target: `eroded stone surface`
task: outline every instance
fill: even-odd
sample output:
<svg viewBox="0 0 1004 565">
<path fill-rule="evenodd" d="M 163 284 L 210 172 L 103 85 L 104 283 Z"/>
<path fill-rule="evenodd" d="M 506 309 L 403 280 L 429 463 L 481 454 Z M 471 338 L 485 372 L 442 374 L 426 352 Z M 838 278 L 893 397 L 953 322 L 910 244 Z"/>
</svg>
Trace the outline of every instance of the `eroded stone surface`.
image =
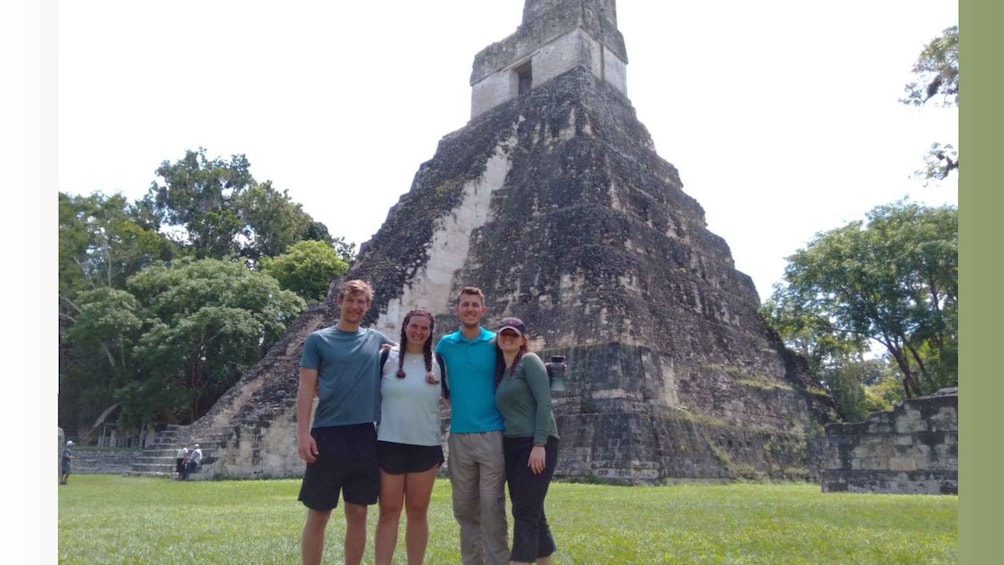
<svg viewBox="0 0 1004 565">
<path fill-rule="evenodd" d="M 958 402 L 957 389 L 946 389 L 934 395 L 901 401 L 890 411 L 872 413 L 864 422 L 854 424 L 832 423 L 825 427 L 825 458 L 822 473 L 822 488 L 824 492 L 874 492 L 912 494 L 958 494 Z"/>
<path fill-rule="evenodd" d="M 534 349 L 544 357 L 560 353 L 568 359 L 567 391 L 554 399 L 561 439 L 557 476 L 624 483 L 746 477 L 809 478 L 819 475 L 821 426 L 833 418 L 833 403 L 809 374 L 805 362 L 788 351 L 757 315 L 759 299 L 750 277 L 737 271 L 725 240 L 707 230 L 703 208 L 684 192 L 676 168 L 659 156 L 624 92 L 587 66 L 578 66 L 476 116 L 467 126 L 442 138 L 434 157 L 420 166 L 410 190 L 393 206 L 378 233 L 362 246 L 348 277 L 370 280 L 377 292 L 366 322 L 396 338 L 404 311 L 420 305 L 437 315 L 436 338 L 459 325 L 451 306 L 460 287 L 480 286 L 488 296 L 487 326 L 508 315 L 520 316 L 529 326 Z M 312 330 L 336 321 L 335 294 L 323 304 L 314 306 L 291 327 L 278 345 L 191 430 L 192 434 L 225 438 L 213 465 L 204 470 L 207 476 L 252 477 L 300 476 L 304 467 L 295 455 L 295 399 L 298 363 L 304 337 Z M 558 1 L 527 1 L 529 13 L 559 9 Z M 571 3 L 604 10 L 613 9 L 613 0 L 579 0 Z"/>
</svg>

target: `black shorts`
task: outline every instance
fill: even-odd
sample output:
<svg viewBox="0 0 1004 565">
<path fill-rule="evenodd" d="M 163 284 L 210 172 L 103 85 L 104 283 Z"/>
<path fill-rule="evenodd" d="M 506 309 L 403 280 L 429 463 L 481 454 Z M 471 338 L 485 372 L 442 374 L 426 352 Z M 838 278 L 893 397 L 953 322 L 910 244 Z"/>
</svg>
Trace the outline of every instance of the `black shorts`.
<svg viewBox="0 0 1004 565">
<path fill-rule="evenodd" d="M 424 472 L 441 465 L 444 461 L 442 446 L 426 446 L 396 443 L 383 441 L 378 441 L 377 446 L 379 466 L 385 472 L 393 475 Z"/>
<path fill-rule="evenodd" d="M 314 510 L 327 511 L 337 507 L 340 492 L 345 502 L 358 505 L 371 505 L 377 502 L 379 491 L 379 471 L 376 454 L 376 431 L 373 424 L 360 424 L 356 425 L 315 428 L 310 431 L 317 445 L 318 454 L 315 462 L 307 464 L 298 499 L 307 507 Z"/>
</svg>

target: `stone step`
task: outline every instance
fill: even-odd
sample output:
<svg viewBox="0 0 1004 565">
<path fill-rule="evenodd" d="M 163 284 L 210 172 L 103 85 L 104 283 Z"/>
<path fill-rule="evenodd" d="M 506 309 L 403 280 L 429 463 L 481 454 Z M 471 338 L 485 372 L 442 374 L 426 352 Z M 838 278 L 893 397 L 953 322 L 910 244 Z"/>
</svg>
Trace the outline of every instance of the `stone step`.
<svg viewBox="0 0 1004 565">
<path fill-rule="evenodd" d="M 133 464 L 170 464 L 172 465 L 176 463 L 176 457 L 164 457 L 140 455 L 133 458 Z"/>
<path fill-rule="evenodd" d="M 211 454 L 225 445 L 225 437 L 221 434 L 213 434 L 207 437 L 200 437 L 196 439 L 189 437 L 179 437 L 180 427 L 176 426 L 168 426 L 165 430 L 159 431 L 153 442 L 145 449 L 133 458 L 128 470 L 123 475 L 131 476 L 175 477 L 176 457 L 178 449 L 183 446 L 190 448 L 193 443 L 199 443 L 203 453 L 203 466 L 211 463 L 217 459 Z M 193 477 L 199 475 L 198 469 Z"/>
<path fill-rule="evenodd" d="M 128 471 L 136 473 L 165 472 L 173 472 L 175 467 L 173 462 L 170 464 L 142 463 L 133 462 Z"/>
<path fill-rule="evenodd" d="M 149 457 L 175 458 L 177 454 L 177 450 L 168 450 L 158 449 L 154 450 L 148 449 L 143 449 L 138 455 Z"/>
</svg>

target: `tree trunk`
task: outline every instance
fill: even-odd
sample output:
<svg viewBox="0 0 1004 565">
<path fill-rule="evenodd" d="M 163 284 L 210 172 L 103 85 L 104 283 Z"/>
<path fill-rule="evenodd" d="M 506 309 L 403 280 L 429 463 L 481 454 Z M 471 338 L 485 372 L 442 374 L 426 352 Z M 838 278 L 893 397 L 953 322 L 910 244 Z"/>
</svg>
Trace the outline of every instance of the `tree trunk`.
<svg viewBox="0 0 1004 565">
<path fill-rule="evenodd" d="M 910 368 L 908 360 L 901 349 L 897 347 L 888 347 L 897 363 L 903 377 L 902 381 L 904 388 L 905 397 L 909 399 L 919 395 L 919 388 L 917 384 L 915 376 Z"/>
</svg>

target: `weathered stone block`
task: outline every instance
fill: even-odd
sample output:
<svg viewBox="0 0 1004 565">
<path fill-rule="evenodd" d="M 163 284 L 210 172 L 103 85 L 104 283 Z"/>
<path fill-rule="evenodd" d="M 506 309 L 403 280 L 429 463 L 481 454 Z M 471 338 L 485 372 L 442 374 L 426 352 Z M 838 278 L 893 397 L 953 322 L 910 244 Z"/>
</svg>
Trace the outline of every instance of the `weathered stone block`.
<svg viewBox="0 0 1004 565">
<path fill-rule="evenodd" d="M 870 415 L 866 421 L 858 424 L 826 425 L 826 445 L 827 452 L 822 473 L 822 488 L 824 492 L 878 492 L 952 494 L 958 493 L 958 427 L 956 394 L 942 394 L 935 396 L 911 399 L 898 404 L 893 410 Z M 899 431 L 895 433 L 873 434 L 874 429 L 890 427 Z M 929 425 L 930 420 L 937 421 L 937 426 Z"/>
</svg>

